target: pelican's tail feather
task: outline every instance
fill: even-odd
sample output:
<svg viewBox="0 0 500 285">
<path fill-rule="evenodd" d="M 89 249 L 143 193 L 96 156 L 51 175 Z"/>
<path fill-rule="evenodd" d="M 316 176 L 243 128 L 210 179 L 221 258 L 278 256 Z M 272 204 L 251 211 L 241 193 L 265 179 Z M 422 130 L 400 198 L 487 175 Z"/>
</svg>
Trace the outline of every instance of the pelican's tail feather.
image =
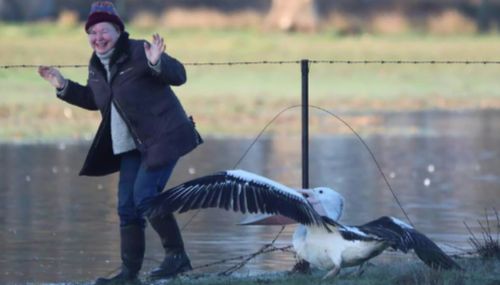
<svg viewBox="0 0 500 285">
<path fill-rule="evenodd" d="M 432 268 L 449 270 L 452 269 L 460 269 L 460 266 L 449 256 L 438 247 L 439 246 L 426 236 L 415 229 L 411 226 L 398 219 L 391 217 L 382 217 L 359 227 L 365 232 L 379 237 L 394 249 L 407 253 L 411 249 L 413 249 L 419 258 L 427 265 Z"/>
<path fill-rule="evenodd" d="M 451 270 L 454 269 L 461 269 L 461 267 L 448 255 L 442 250 L 431 240 L 426 236 L 415 230 L 410 234 L 415 242 L 413 248 L 417 256 L 427 265 L 432 268 L 437 269 Z"/>
</svg>

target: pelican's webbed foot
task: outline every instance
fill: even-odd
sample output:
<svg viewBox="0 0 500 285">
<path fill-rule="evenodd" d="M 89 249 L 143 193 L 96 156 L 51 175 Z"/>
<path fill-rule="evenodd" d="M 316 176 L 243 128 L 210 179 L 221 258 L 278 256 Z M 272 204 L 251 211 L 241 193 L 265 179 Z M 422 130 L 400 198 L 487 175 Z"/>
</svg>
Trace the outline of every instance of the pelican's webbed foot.
<svg viewBox="0 0 500 285">
<path fill-rule="evenodd" d="M 327 274 L 321 279 L 324 280 L 330 277 L 334 277 L 337 276 L 340 270 L 340 266 L 334 266 L 331 270 L 327 272 Z"/>
<path fill-rule="evenodd" d="M 293 274 L 297 273 L 302 274 L 311 274 L 311 268 L 309 262 L 308 262 L 304 260 L 299 260 L 294 266 L 291 271 L 290 273 Z"/>
</svg>

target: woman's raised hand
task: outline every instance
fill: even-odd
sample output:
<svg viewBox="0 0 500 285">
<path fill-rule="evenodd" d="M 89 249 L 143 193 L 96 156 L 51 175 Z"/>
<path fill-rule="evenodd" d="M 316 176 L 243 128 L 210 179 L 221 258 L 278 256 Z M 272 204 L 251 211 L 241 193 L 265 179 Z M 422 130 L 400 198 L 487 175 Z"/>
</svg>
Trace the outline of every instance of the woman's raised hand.
<svg viewBox="0 0 500 285">
<path fill-rule="evenodd" d="M 39 75 L 46 80 L 53 86 L 60 89 L 64 87 L 66 83 L 66 79 L 62 76 L 58 69 L 53 67 L 47 66 L 39 66 L 38 71 Z"/>
<path fill-rule="evenodd" d="M 146 56 L 148 60 L 152 65 L 156 65 L 158 62 L 160 58 L 162 53 L 166 50 L 166 46 L 164 42 L 164 40 L 158 33 L 154 33 L 156 34 L 153 34 L 153 40 L 151 44 L 147 42 L 144 43 L 144 47 Z"/>
</svg>

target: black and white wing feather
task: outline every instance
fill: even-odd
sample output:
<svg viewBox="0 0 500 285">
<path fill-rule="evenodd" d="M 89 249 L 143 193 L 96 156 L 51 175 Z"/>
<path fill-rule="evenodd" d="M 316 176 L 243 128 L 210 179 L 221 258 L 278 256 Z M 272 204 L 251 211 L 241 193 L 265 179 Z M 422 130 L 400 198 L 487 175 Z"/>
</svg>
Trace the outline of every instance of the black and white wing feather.
<svg viewBox="0 0 500 285">
<path fill-rule="evenodd" d="M 367 233 L 362 231 L 357 227 L 344 225 L 330 218 L 323 216 L 323 220 L 330 230 L 334 231 L 332 227 L 336 229 L 345 240 L 352 241 L 384 241 L 379 236 Z"/>
<path fill-rule="evenodd" d="M 393 217 L 382 217 L 356 228 L 367 235 L 376 236 L 389 244 L 392 248 L 406 253 L 412 248 L 420 259 L 431 268 L 442 269 L 460 269 L 460 266 L 437 246 L 433 241 L 423 234 L 419 232 L 409 225 Z"/>
<path fill-rule="evenodd" d="M 182 213 L 190 210 L 206 208 L 219 208 L 244 213 L 280 214 L 305 225 L 323 225 L 322 219 L 307 200 L 298 192 L 286 186 L 264 177 L 242 170 L 228 170 L 205 176 L 189 181 L 161 193 L 153 200 L 152 205 L 148 212 L 149 215 L 163 215 L 174 212 Z"/>
</svg>

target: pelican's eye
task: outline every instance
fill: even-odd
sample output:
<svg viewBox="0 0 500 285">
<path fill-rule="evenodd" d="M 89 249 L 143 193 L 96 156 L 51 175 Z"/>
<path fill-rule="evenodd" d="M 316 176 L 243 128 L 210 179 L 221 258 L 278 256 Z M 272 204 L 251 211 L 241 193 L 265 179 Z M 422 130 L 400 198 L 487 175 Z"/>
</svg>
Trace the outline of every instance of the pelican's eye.
<svg viewBox="0 0 500 285">
<path fill-rule="evenodd" d="M 323 190 L 319 190 L 319 193 L 322 194 L 323 194 Z"/>
</svg>

